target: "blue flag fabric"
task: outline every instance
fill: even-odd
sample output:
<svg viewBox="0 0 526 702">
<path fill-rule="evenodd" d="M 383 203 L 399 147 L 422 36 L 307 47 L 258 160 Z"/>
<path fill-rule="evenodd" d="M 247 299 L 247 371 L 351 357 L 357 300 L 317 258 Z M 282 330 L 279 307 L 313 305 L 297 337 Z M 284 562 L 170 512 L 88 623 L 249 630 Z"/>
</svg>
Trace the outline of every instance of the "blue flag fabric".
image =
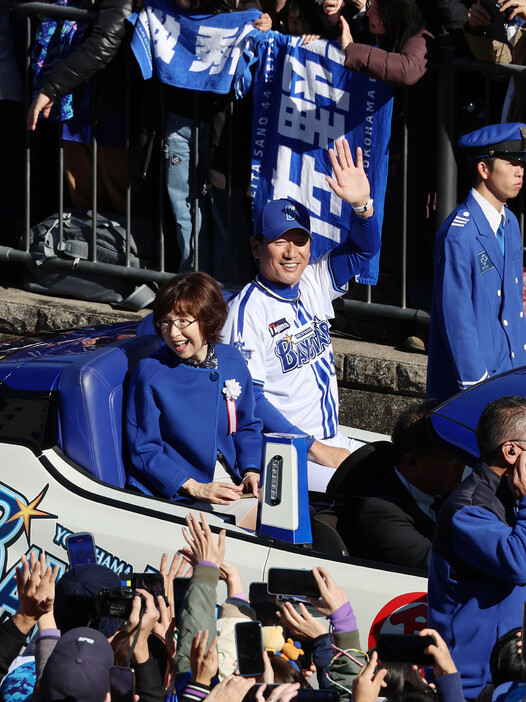
<svg viewBox="0 0 526 702">
<path fill-rule="evenodd" d="M 301 38 L 270 32 L 257 36 L 255 41 L 259 61 L 255 78 L 251 189 L 255 214 L 270 200 L 289 196 L 301 202 L 309 209 L 313 236 L 311 255 L 314 259 L 349 237 L 353 212 L 351 206 L 337 198 L 324 178 L 332 172 L 327 150 L 338 138 L 348 138 L 354 158 L 357 146 L 363 147 L 365 169 L 370 181 L 376 215 L 382 220 L 388 165 L 388 146 L 390 137 L 393 87 L 344 68 L 344 55 L 337 43 L 319 39 L 303 47 Z M 369 268 L 357 281 L 364 284 L 376 284 L 378 276 L 379 254 L 369 263 Z"/>
<path fill-rule="evenodd" d="M 251 83 L 250 66 L 256 59 L 254 55 L 252 37 L 261 33 L 252 26 L 252 21 L 262 15 L 258 10 L 213 15 L 183 14 L 173 0 L 148 0 L 140 14 L 131 15 L 128 20 L 136 25 L 131 45 L 144 79 L 151 78 L 155 74 L 160 82 L 180 88 L 203 92 L 229 94 L 233 81 L 237 97 L 245 95 Z"/>
</svg>

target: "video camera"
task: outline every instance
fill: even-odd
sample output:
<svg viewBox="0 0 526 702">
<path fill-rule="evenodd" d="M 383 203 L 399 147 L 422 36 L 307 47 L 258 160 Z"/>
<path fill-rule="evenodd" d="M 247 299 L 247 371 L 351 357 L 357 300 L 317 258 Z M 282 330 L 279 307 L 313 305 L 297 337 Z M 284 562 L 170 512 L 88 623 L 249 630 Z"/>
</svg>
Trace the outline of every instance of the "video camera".
<svg viewBox="0 0 526 702">
<path fill-rule="evenodd" d="M 73 617 L 78 620 L 87 621 L 99 618 L 116 618 L 124 621 L 128 621 L 131 611 L 134 597 L 138 594 L 132 588 L 118 587 L 110 589 L 102 588 L 97 596 L 66 595 L 64 599 L 64 614 L 70 621 Z M 141 604 L 140 617 L 145 612 L 145 600 L 140 594 Z"/>
</svg>

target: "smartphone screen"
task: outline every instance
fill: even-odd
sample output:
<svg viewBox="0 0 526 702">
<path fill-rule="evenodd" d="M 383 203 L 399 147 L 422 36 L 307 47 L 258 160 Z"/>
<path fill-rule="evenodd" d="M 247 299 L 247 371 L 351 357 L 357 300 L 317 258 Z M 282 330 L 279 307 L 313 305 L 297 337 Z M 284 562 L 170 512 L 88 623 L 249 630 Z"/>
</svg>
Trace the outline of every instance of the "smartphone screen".
<svg viewBox="0 0 526 702">
<path fill-rule="evenodd" d="M 264 665 L 262 656 L 263 650 L 261 621 L 248 621 L 246 622 L 238 622 L 235 626 L 235 635 L 237 659 L 237 667 L 241 676 L 262 675 Z"/>
<path fill-rule="evenodd" d="M 268 576 L 268 592 L 272 594 L 309 597 L 319 598 L 320 594 L 317 582 L 312 571 L 274 568 L 270 568 Z"/>
<path fill-rule="evenodd" d="M 483 6 L 490 14 L 493 22 L 505 22 L 508 18 L 510 12 L 510 8 L 509 8 L 503 12 L 500 11 L 501 8 L 500 3 L 495 0 L 481 0 L 481 3 Z"/>
<path fill-rule="evenodd" d="M 92 534 L 87 532 L 77 533 L 69 535 L 66 539 L 66 545 L 69 562 L 71 567 L 82 564 L 92 564 L 96 563 L 96 556 L 94 538 Z"/>
<path fill-rule="evenodd" d="M 156 598 L 156 597 L 165 595 L 164 588 L 164 579 L 161 573 L 142 572 L 144 573 L 133 573 L 130 579 L 130 586 L 133 590 L 140 589 L 144 589 Z"/>
<path fill-rule="evenodd" d="M 380 662 L 402 662 L 414 664 L 421 666 L 426 665 L 433 664 L 434 658 L 430 655 L 423 652 L 431 644 L 436 644 L 436 640 L 432 635 L 424 636 L 414 635 L 380 634 L 377 639 L 376 647 L 378 652 L 378 658 Z"/>
<path fill-rule="evenodd" d="M 190 582 L 190 577 L 179 577 L 173 579 L 173 585 L 174 605 L 177 612 L 181 607 L 186 590 Z"/>
<path fill-rule="evenodd" d="M 133 668 L 122 666 L 111 666 L 109 671 L 110 679 L 110 686 L 111 702 L 134 702 L 135 686 L 135 674 Z"/>
<path fill-rule="evenodd" d="M 274 603 L 277 607 L 278 603 L 278 599 L 277 596 L 269 594 L 266 582 L 251 582 L 249 588 L 249 600 L 251 603 L 257 601 L 263 600 Z"/>
</svg>

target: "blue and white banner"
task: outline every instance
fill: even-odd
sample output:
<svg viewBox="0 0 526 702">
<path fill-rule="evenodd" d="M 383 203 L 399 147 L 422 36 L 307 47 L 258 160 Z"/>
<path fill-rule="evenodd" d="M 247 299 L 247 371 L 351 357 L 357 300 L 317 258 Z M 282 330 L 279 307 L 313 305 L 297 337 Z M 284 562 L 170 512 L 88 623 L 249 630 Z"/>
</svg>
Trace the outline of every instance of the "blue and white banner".
<svg viewBox="0 0 526 702">
<path fill-rule="evenodd" d="M 341 201 L 330 188 L 325 179 L 332 171 L 327 149 L 338 139 L 347 137 L 354 156 L 358 145 L 363 148 L 364 166 L 370 181 L 375 210 L 381 225 L 388 167 L 388 146 L 390 138 L 393 86 L 346 69 L 343 64 L 344 55 L 337 43 L 319 40 L 305 46 L 300 38 L 270 32 L 255 38 L 259 62 L 255 78 L 251 189 L 254 213 L 258 211 L 271 199 L 290 197 L 302 202 L 309 209 L 313 234 L 312 257 L 319 256 L 349 236 L 351 220 L 354 215 L 349 204 Z M 370 284 L 377 283 L 379 254 L 370 263 L 368 272 L 360 276 L 359 283 Z"/>
<path fill-rule="evenodd" d="M 130 16 L 129 21 L 136 25 L 131 45 L 144 79 L 151 78 L 155 74 L 159 81 L 180 88 L 204 92 L 229 93 L 233 82 L 238 97 L 243 96 L 248 90 L 251 80 L 249 67 L 256 60 L 253 52 L 252 35 L 262 34 L 252 26 L 252 21 L 262 15 L 257 10 L 210 15 L 182 14 L 173 0 L 148 0 L 141 13 Z"/>
</svg>

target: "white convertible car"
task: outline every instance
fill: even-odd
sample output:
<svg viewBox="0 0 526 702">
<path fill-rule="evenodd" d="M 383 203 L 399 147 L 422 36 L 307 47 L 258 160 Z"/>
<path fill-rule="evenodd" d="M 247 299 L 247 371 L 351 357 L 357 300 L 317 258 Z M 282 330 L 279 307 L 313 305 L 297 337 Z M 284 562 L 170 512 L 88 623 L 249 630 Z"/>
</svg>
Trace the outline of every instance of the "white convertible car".
<svg viewBox="0 0 526 702">
<path fill-rule="evenodd" d="M 65 539 L 71 532 L 88 531 L 95 535 L 98 562 L 123 575 L 158 568 L 162 553 L 172 554 L 184 544 L 181 531 L 189 507 L 183 503 L 138 494 L 125 490 L 127 456 L 123 425 L 123 405 L 127 382 L 138 361 L 154 351 L 162 341 L 155 335 L 136 335 L 136 325 L 125 324 L 25 337 L 0 345 L 0 598 L 2 616 L 17 609 L 14 571 L 23 553 L 46 551 L 49 562 L 67 568 Z M 330 522 L 309 512 L 308 497 L 301 471 L 306 469 L 296 448 L 298 439 L 269 436 L 264 459 L 265 484 L 260 504 L 260 525 L 256 534 L 247 532 L 212 514 L 209 519 L 213 529 L 227 528 L 227 558 L 239 567 L 247 590 L 250 582 L 264 581 L 270 567 L 305 568 L 321 565 L 327 567 L 341 586 L 345 588 L 357 616 L 363 647 L 371 643 L 379 631 L 415 632 L 425 626 L 426 617 L 426 574 L 349 558 Z"/>
</svg>

